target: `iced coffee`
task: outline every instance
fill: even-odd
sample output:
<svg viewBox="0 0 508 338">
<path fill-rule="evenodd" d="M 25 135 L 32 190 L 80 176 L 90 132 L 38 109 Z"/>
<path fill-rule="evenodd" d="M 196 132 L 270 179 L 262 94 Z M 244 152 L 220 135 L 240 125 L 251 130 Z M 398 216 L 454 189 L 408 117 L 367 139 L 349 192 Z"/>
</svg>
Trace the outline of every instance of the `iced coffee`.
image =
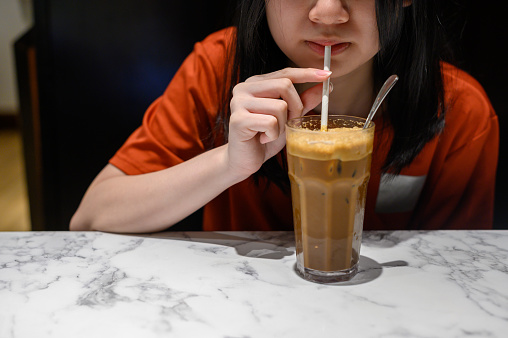
<svg viewBox="0 0 508 338">
<path fill-rule="evenodd" d="M 370 124 L 368 128 L 362 130 L 365 119 L 346 116 L 328 116 L 328 131 L 321 131 L 321 123 L 320 116 L 308 116 L 287 121 L 287 154 L 292 197 L 294 225 L 296 240 L 297 270 L 305 278 L 316 282 L 327 283 L 349 280 L 356 274 L 360 251 L 367 186 L 369 180 L 374 132 L 374 123 Z"/>
</svg>

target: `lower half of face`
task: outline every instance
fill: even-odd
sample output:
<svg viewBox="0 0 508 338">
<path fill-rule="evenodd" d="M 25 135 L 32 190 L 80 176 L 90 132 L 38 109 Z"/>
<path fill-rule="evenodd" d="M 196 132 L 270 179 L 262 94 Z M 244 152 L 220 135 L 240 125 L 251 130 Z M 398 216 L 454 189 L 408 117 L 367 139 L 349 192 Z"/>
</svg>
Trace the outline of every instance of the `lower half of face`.
<svg viewBox="0 0 508 338">
<path fill-rule="evenodd" d="M 318 6 L 319 1 L 301 0 L 268 0 L 266 8 L 267 19 L 270 31 L 276 43 L 294 66 L 301 67 L 323 68 L 324 58 L 324 45 L 331 45 L 332 52 L 331 69 L 333 73 L 332 77 L 338 77 L 353 73 L 357 70 L 372 65 L 372 60 L 379 50 L 379 36 L 376 19 L 375 6 L 375 0 L 362 0 L 348 1 L 347 18 L 333 23 L 325 20 L 320 21 L 315 12 L 313 16 L 309 15 L 314 6 Z"/>
</svg>

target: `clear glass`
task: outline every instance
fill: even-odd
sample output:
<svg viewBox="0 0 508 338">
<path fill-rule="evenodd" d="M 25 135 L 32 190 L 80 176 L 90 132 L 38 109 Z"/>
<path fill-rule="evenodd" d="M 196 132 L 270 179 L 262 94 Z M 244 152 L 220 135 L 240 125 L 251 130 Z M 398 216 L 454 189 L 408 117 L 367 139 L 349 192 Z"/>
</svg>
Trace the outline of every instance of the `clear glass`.
<svg viewBox="0 0 508 338">
<path fill-rule="evenodd" d="M 287 154 L 292 197 L 294 225 L 296 241 L 297 271 L 305 279 L 320 283 L 332 283 L 349 280 L 357 273 L 361 242 L 367 187 L 370 176 L 371 159 L 375 125 L 371 122 L 367 129 L 362 129 L 366 119 L 347 116 L 328 116 L 328 131 L 321 131 L 320 116 L 306 116 L 300 118 L 292 119 L 287 122 Z"/>
</svg>

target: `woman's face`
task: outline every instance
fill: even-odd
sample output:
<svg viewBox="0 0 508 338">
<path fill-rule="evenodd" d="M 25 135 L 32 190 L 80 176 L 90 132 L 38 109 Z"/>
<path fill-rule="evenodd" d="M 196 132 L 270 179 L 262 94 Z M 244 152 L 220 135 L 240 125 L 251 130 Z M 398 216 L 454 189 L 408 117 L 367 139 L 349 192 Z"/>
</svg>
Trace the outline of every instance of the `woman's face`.
<svg viewBox="0 0 508 338">
<path fill-rule="evenodd" d="M 375 0 L 266 0 L 266 12 L 269 28 L 276 43 L 293 64 L 299 67 L 306 67 L 323 68 L 324 45 L 332 45 L 332 56 L 331 69 L 334 73 L 331 77 L 337 77 L 348 74 L 362 67 L 371 67 L 373 58 L 379 50 L 379 35 L 376 19 Z"/>
</svg>

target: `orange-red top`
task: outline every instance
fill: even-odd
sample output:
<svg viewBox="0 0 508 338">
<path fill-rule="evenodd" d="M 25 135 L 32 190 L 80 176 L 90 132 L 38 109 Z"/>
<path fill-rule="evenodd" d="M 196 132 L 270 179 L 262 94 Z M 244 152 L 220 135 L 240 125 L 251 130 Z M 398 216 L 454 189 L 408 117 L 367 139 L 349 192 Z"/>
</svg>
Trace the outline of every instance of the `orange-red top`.
<svg viewBox="0 0 508 338">
<path fill-rule="evenodd" d="M 444 64 L 443 69 L 445 84 L 446 100 L 452 104 L 446 115 L 446 124 L 443 133 L 427 144 L 419 155 L 410 166 L 402 170 L 401 176 L 386 180 L 381 177 L 380 169 L 386 157 L 392 134 L 389 128 L 376 130 L 370 183 L 368 188 L 364 230 L 492 228 L 494 192 L 499 140 L 499 134 L 497 117 L 483 89 L 477 81 L 464 72 L 450 65 Z M 205 151 L 215 124 L 224 77 L 224 59 L 232 29 L 226 29 L 215 33 L 196 45 L 193 51 L 184 62 L 164 93 L 147 110 L 142 124 L 128 139 L 109 162 L 127 174 L 132 175 L 158 171 L 185 161 Z M 291 198 L 273 184 L 267 186 L 263 180 L 257 186 L 252 179 L 248 179 L 227 190 L 204 207 L 204 230 L 292 230 Z M 382 116 L 378 114 L 377 126 Z"/>
</svg>

